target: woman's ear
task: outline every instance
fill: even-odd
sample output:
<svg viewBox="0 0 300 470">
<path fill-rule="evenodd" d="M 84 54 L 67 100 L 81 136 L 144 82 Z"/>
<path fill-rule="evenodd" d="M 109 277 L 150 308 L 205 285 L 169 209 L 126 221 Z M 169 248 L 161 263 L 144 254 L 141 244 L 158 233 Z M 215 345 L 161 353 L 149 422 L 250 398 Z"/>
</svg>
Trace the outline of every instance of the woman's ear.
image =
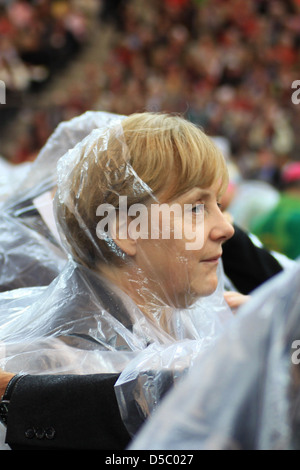
<svg viewBox="0 0 300 470">
<path fill-rule="evenodd" d="M 111 229 L 111 237 L 120 249 L 129 256 L 135 256 L 137 251 L 137 241 L 135 237 L 130 236 L 129 223 L 130 225 L 131 218 L 126 215 L 128 214 L 123 214 L 119 211 L 115 220 L 114 226 Z"/>
</svg>

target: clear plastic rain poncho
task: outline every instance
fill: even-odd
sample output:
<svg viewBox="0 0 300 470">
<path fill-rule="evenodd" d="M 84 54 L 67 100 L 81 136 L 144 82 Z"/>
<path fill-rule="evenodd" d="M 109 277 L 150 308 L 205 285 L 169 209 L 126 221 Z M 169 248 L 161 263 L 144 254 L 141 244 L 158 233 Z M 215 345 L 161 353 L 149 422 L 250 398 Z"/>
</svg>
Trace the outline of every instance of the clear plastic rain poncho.
<svg viewBox="0 0 300 470">
<path fill-rule="evenodd" d="M 20 184 L 28 173 L 33 162 L 30 161 L 18 164 L 14 164 L 8 161 L 0 156 L 0 199 L 1 203 L 13 194 L 18 188 Z"/>
<path fill-rule="evenodd" d="M 189 301 L 178 304 L 176 287 L 170 284 L 168 292 L 159 278 L 162 258 L 155 261 L 150 252 L 142 249 L 134 256 L 130 253 L 136 245 L 136 233 L 128 237 L 121 229 L 129 212 L 124 211 L 119 218 L 115 218 L 123 208 L 123 197 L 127 197 L 127 209 L 140 202 L 155 203 L 159 201 L 159 190 L 155 191 L 138 175 L 147 163 L 139 145 L 139 134 L 136 144 L 139 149 L 139 159 L 133 163 L 130 148 L 133 144 L 130 140 L 131 134 L 124 136 L 122 116 L 118 122 L 114 121 L 106 128 L 96 129 L 59 160 L 57 167 L 57 189 L 54 202 L 54 211 L 61 240 L 69 258 L 62 271 L 48 287 L 17 290 L 0 294 L 0 367 L 11 372 L 48 373 L 74 373 L 81 374 L 94 373 L 121 372 L 146 349 L 153 355 L 153 347 L 157 347 L 155 366 L 157 377 L 167 367 L 175 370 L 175 376 L 180 375 L 201 351 L 206 349 L 231 322 L 234 316 L 223 298 L 224 276 L 221 262 L 213 268 L 217 289 L 204 297 L 194 299 L 187 288 L 186 296 Z M 177 272 L 170 272 L 175 281 L 182 277 L 190 282 L 187 261 L 183 253 L 178 254 L 166 238 L 165 251 L 177 261 Z M 148 389 L 147 394 L 150 401 L 149 412 L 153 409 L 152 402 L 157 403 L 161 397 L 160 390 Z M 176 344 L 175 350 L 168 357 L 163 354 L 164 348 Z M 121 397 L 120 408 L 124 409 L 127 399 L 125 390 Z M 222 162 L 219 152 L 214 145 L 212 150 L 214 158 Z M 150 241 L 154 247 L 161 242 L 161 233 L 159 229 L 158 238 Z M 155 167 L 149 178 L 155 187 Z M 124 423 L 135 432 L 135 423 L 128 423 Z M 161 131 L 158 127 L 155 131 L 161 141 Z M 165 188 L 169 175 L 164 175 Z M 206 145 L 210 146 L 210 139 L 205 138 Z M 142 261 L 137 264 L 138 255 Z M 119 226 L 116 230 L 116 220 Z"/>
<path fill-rule="evenodd" d="M 52 201 L 56 186 L 57 175 L 56 168 L 58 159 L 71 149 L 95 128 L 107 125 L 115 119 L 120 119 L 119 115 L 103 112 L 89 111 L 82 115 L 60 124 L 50 137 L 34 162 L 18 171 L 18 167 L 14 168 L 14 173 L 19 173 L 18 182 L 12 185 L 8 197 L 4 198 L 0 207 L 0 291 L 32 286 L 44 286 L 49 284 L 64 267 L 67 257 L 65 251 L 61 245 L 53 215 Z M 12 169 L 10 173 L 5 170 L 4 174 L 8 179 Z"/>
<path fill-rule="evenodd" d="M 195 363 L 178 388 L 173 390 L 145 426 L 132 444 L 130 449 L 201 450 L 300 450 L 300 266 L 299 262 L 256 290 L 250 302 L 242 307 L 233 325 Z"/>
</svg>

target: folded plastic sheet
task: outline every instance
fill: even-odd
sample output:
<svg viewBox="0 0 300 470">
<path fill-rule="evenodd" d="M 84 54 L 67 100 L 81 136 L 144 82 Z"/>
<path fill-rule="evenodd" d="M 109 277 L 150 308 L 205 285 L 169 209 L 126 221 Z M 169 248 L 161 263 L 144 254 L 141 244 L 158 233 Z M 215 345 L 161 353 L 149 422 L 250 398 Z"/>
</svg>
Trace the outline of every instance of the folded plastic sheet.
<svg viewBox="0 0 300 470">
<path fill-rule="evenodd" d="M 55 229 L 52 201 L 56 186 L 57 177 L 56 168 L 58 160 L 70 149 L 71 149 L 95 128 L 106 127 L 111 121 L 122 119 L 117 115 L 104 112 L 89 111 L 80 116 L 60 124 L 50 137 L 40 152 L 35 161 L 25 168 L 14 168 L 13 172 L 18 174 L 18 184 L 14 184 L 9 194 L 2 200 L 0 208 L 0 292 L 23 287 L 48 285 L 62 269 L 66 262 L 67 256 Z M 5 172 L 5 176 L 9 179 L 10 173 Z"/>
<path fill-rule="evenodd" d="M 200 298 L 190 309 L 175 309 L 170 320 L 171 325 L 169 327 L 175 334 L 176 341 L 169 343 L 160 343 L 156 342 L 151 344 L 137 355 L 124 369 L 115 385 L 115 390 L 121 415 L 129 433 L 134 437 L 142 425 L 157 408 L 165 394 L 182 379 L 199 355 L 212 345 L 221 334 L 230 326 L 233 319 L 233 314 L 224 300 L 224 273 L 221 263 L 218 269 L 219 281 L 216 291 L 211 296 Z"/>
<path fill-rule="evenodd" d="M 234 317 L 223 296 L 224 288 L 224 278 L 222 266 L 219 267 L 219 281 L 217 290 L 210 296 L 201 298 L 190 309 L 174 309 L 169 320 L 168 330 L 173 334 L 168 334 L 157 324 L 146 318 L 130 297 L 110 282 L 74 261 L 69 260 L 60 275 L 47 287 L 38 287 L 18 289 L 0 294 L 0 368 L 15 372 L 38 373 L 85 373 L 97 370 L 98 360 L 98 371 L 110 371 L 110 365 L 104 366 L 106 361 L 116 363 L 119 356 L 121 365 L 117 370 L 121 372 L 124 367 L 123 354 L 131 359 L 130 352 L 140 353 L 151 344 L 169 345 L 182 340 L 190 339 L 196 351 L 212 342 L 230 323 Z M 106 352 L 115 352 L 114 358 Z M 92 361 L 89 368 L 87 358 Z"/>
<path fill-rule="evenodd" d="M 38 232 L 35 228 L 27 226 L 20 217 L 15 217 L 3 212 L 0 215 L 0 291 L 3 292 L 13 289 L 30 286 L 40 286 L 47 285 L 54 279 L 64 266 L 67 258 L 65 253 L 62 248 L 57 245 L 51 236 L 46 234 L 46 227 L 44 227 L 44 234 Z M 35 218 L 40 219 L 38 213 Z M 43 222 L 39 219 L 41 226 Z"/>
<path fill-rule="evenodd" d="M 31 166 L 33 162 L 26 162 L 19 164 L 13 164 L 6 160 L 0 156 L 0 201 L 3 202 L 9 197 L 14 194 L 20 184 L 28 173 Z"/>
<path fill-rule="evenodd" d="M 251 301 L 240 310 L 238 317 L 229 329 L 224 332 L 211 348 L 199 356 L 184 379 L 166 398 L 134 440 L 131 449 L 199 450 L 203 449 L 260 450 L 287 450 L 300 448 L 300 383 L 299 379 L 300 347 L 300 267 L 299 263 L 280 274 L 256 291 Z M 138 390 L 142 401 L 141 385 Z"/>
<path fill-rule="evenodd" d="M 168 389 L 182 377 L 198 355 L 208 347 L 232 323 L 234 316 L 223 298 L 224 274 L 220 264 L 218 289 L 210 296 L 200 299 L 191 309 L 173 310 L 170 328 L 173 332 L 172 337 L 150 321 L 149 322 L 128 296 L 106 281 L 85 268 L 70 260 L 56 279 L 47 287 L 36 287 L 13 290 L 0 294 L 0 368 L 16 373 L 47 374 L 71 374 L 116 373 L 122 374 L 116 389 L 121 415 L 130 433 L 135 435 L 143 423 L 152 413 Z M 0 429 L 0 449 L 8 449 L 5 443 L 5 429 Z"/>
</svg>

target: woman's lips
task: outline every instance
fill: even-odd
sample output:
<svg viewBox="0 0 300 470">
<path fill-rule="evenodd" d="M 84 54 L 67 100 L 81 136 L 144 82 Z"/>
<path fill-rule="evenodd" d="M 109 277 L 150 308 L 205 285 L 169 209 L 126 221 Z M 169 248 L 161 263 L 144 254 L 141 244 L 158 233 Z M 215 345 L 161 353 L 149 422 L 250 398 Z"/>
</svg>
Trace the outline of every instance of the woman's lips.
<svg viewBox="0 0 300 470">
<path fill-rule="evenodd" d="M 201 261 L 201 262 L 210 263 L 217 263 L 219 260 L 221 256 L 222 255 L 216 255 L 216 256 L 209 258 L 207 258 Z"/>
</svg>

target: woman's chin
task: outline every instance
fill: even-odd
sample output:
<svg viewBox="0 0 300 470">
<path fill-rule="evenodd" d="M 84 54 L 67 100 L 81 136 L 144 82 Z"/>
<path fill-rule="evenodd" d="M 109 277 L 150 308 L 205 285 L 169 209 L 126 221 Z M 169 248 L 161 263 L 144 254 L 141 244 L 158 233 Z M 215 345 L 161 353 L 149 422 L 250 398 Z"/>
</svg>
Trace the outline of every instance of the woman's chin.
<svg viewBox="0 0 300 470">
<path fill-rule="evenodd" d="M 196 293 L 197 291 L 198 298 L 201 297 L 205 297 L 209 296 L 214 293 L 217 288 L 218 284 L 218 280 L 217 276 L 212 276 L 212 278 L 208 280 L 207 278 L 204 283 L 198 285 Z"/>
<path fill-rule="evenodd" d="M 215 281 L 217 282 L 212 282 L 208 285 L 204 286 L 201 286 L 201 289 L 194 290 L 190 292 L 180 299 L 178 298 L 176 302 L 174 302 L 173 307 L 181 309 L 192 307 L 199 299 L 203 297 L 207 297 L 214 293 L 216 289 L 218 284 L 218 280 Z"/>
</svg>

